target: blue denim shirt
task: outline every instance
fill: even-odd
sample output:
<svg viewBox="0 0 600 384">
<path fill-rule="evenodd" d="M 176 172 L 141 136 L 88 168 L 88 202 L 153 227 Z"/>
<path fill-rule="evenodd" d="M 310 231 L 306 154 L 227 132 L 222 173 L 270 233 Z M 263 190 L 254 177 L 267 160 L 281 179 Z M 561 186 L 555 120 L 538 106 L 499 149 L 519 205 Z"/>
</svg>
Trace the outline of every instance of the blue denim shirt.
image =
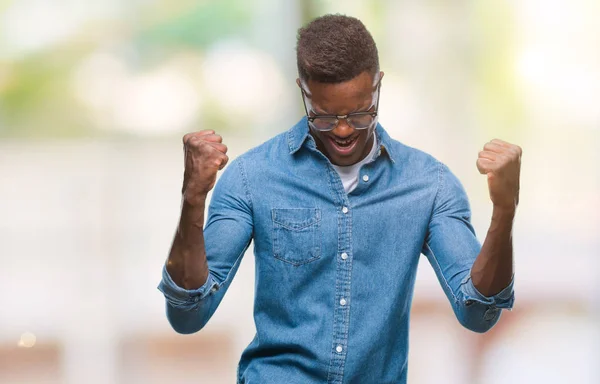
<svg viewBox="0 0 600 384">
<path fill-rule="evenodd" d="M 426 255 L 460 323 L 474 332 L 485 332 L 497 322 L 502 308 L 511 308 L 514 300 L 512 283 L 495 297 L 486 297 L 477 291 L 470 278 L 470 269 L 481 248 L 469 219 L 471 215 L 467 197 L 460 183 L 447 167 L 429 155 L 391 139 L 380 124 L 376 128 L 379 148 L 374 159 L 361 168 L 359 186 L 349 194 L 344 191 L 341 180 L 326 157 L 318 151 L 304 118 L 292 128 L 232 161 L 220 178 L 212 195 L 205 230 L 205 243 L 210 275 L 205 285 L 191 292 L 175 285 L 165 268 L 159 288 L 166 296 L 168 320 L 178 333 L 191 333 L 200 330 L 213 315 L 235 275 L 241 259 L 253 239 L 256 271 L 254 314 L 256 336 L 243 353 L 238 368 L 238 384 L 280 384 L 341 383 L 366 384 L 405 383 L 407 376 L 409 317 L 418 262 L 422 253 Z"/>
</svg>

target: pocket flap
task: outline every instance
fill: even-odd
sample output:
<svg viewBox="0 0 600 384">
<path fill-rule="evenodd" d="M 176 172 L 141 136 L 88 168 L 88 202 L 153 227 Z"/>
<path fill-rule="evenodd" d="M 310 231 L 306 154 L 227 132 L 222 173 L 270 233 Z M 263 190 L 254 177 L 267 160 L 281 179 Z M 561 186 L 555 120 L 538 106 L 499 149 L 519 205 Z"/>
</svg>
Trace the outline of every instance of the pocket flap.
<svg viewBox="0 0 600 384">
<path fill-rule="evenodd" d="M 272 221 L 290 230 L 301 230 L 316 224 L 320 222 L 321 216 L 320 208 L 292 208 L 288 209 L 276 208 L 272 210 Z"/>
</svg>

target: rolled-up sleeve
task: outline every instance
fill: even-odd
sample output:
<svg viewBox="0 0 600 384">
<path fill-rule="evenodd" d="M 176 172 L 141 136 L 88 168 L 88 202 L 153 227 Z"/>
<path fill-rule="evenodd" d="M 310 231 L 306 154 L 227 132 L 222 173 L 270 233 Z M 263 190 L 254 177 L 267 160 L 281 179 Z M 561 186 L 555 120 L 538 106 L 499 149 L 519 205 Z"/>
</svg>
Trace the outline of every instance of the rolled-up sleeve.
<svg viewBox="0 0 600 384">
<path fill-rule="evenodd" d="M 252 205 L 242 161 L 238 158 L 227 167 L 217 182 L 213 192 L 209 207 L 207 221 L 203 232 L 209 273 L 208 278 L 204 285 L 194 290 L 187 290 L 175 284 L 164 265 L 162 272 L 162 279 L 158 287 L 165 297 L 167 318 L 174 330 L 180 333 L 192 333 L 202 329 L 217 309 L 238 269 L 242 258 L 249 246 L 252 238 L 253 228 Z"/>
<path fill-rule="evenodd" d="M 164 294 L 167 304 L 174 308 L 182 310 L 194 310 L 201 306 L 202 302 L 208 295 L 217 291 L 218 289 L 218 284 L 210 273 L 204 285 L 195 290 L 187 290 L 178 286 L 172 279 L 164 265 L 163 267 L 162 280 L 157 288 Z"/>
<path fill-rule="evenodd" d="M 433 268 L 444 291 L 450 302 L 458 320 L 466 328 L 476 332 L 485 332 L 493 327 L 499 319 L 502 309 L 512 309 L 514 302 L 514 278 L 508 286 L 496 295 L 489 297 L 482 295 L 472 283 L 470 271 L 481 249 L 481 245 L 477 239 L 471 223 L 471 212 L 467 196 L 460 182 L 445 165 L 440 163 L 438 187 L 427 236 L 423 250 Z"/>
</svg>

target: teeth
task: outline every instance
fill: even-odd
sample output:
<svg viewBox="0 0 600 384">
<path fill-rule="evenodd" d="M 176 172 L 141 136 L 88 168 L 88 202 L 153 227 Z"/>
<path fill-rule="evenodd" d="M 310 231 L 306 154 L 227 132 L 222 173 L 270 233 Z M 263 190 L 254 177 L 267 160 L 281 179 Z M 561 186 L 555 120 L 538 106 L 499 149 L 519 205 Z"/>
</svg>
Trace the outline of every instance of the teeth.
<svg viewBox="0 0 600 384">
<path fill-rule="evenodd" d="M 339 140 L 335 139 L 335 142 L 343 146 L 348 145 L 354 141 L 354 139 L 344 140 Z"/>
</svg>

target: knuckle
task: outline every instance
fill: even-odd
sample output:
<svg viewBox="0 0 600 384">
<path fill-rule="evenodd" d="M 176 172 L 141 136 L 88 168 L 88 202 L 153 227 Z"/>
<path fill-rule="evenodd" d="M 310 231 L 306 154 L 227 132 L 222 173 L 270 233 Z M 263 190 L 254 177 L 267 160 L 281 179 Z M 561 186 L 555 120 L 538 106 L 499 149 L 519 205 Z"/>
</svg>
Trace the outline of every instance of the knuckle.
<svg viewBox="0 0 600 384">
<path fill-rule="evenodd" d="M 200 148 L 202 143 L 199 140 L 195 139 L 190 139 L 188 142 L 187 146 L 191 149 L 196 151 Z"/>
</svg>

